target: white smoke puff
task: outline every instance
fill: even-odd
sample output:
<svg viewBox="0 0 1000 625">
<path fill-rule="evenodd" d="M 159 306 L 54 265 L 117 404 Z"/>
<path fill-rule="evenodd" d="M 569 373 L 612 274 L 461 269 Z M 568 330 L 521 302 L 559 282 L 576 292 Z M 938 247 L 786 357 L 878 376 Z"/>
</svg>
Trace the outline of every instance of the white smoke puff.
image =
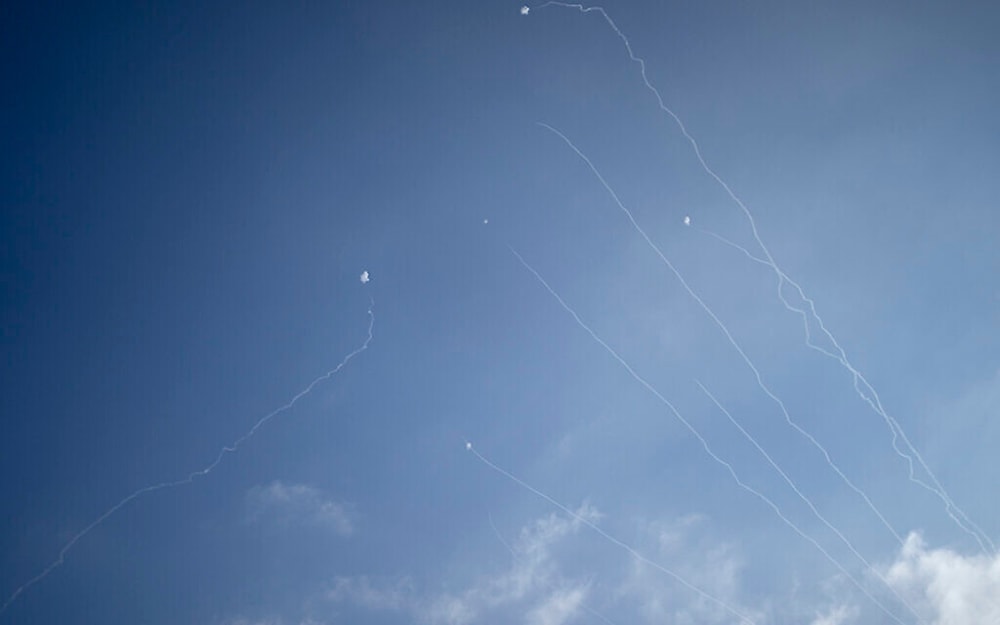
<svg viewBox="0 0 1000 625">
<path fill-rule="evenodd" d="M 689 226 L 690 226 L 691 222 L 691 220 L 690 216 L 685 216 L 683 221 L 684 225 Z"/>
<path fill-rule="evenodd" d="M 368 283 L 370 280 L 369 272 L 366 270 L 361 273 L 360 277 L 360 281 L 363 285 L 364 284 Z"/>
<path fill-rule="evenodd" d="M 530 8 L 526 5 L 525 5 L 520 8 L 520 14 L 523 15 L 528 15 L 530 11 Z"/>
</svg>

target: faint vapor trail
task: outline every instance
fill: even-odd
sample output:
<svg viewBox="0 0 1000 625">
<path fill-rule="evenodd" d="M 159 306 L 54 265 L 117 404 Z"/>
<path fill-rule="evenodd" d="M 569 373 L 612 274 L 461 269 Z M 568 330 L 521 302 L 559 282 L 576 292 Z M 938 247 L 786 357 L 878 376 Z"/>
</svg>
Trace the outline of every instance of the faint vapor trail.
<svg viewBox="0 0 1000 625">
<path fill-rule="evenodd" d="M 492 462 L 477 451 L 468 441 L 465 448 L 487 466 L 560 509 L 576 521 L 586 526 L 613 544 L 623 549 L 638 560 L 666 574 L 690 590 L 719 606 L 749 625 L 756 625 L 755 622 L 723 600 L 714 596 L 689 582 L 673 571 L 646 557 L 627 544 L 606 532 L 596 525 L 548 495 L 520 479 Z"/>
<path fill-rule="evenodd" d="M 962 529 L 976 539 L 983 551 L 997 553 L 993 542 L 954 502 L 916 449 L 910 442 L 899 423 L 885 412 L 875 390 L 858 370 L 851 365 L 844 352 L 823 325 L 810 300 L 803 295 L 823 331 L 840 352 L 840 356 L 833 356 L 853 375 L 855 389 L 887 423 L 892 435 L 892 445 L 896 453 L 907 461 L 911 481 L 933 492 L 944 502 L 948 516 Z M 550 1 L 539 6 L 538 9 L 553 6 L 575 9 L 582 13 L 598 12 L 623 43 L 630 60 L 638 64 L 643 84 L 654 96 L 661 111 L 670 116 L 689 143 L 702 168 L 725 192 L 741 210 L 748 221 L 754 238 L 766 258 L 766 264 L 772 268 L 778 280 L 779 298 L 783 282 L 790 281 L 787 275 L 778 265 L 760 236 L 755 219 L 751 211 L 723 179 L 707 163 L 696 140 L 689 132 L 680 117 L 666 105 L 659 91 L 648 79 L 644 60 L 634 54 L 629 40 L 601 6 L 588 7 L 578 3 Z M 912 457 L 900 450 L 897 444 L 897 437 L 901 438 L 934 483 L 933 487 L 914 477 Z M 956 517 L 956 512 L 978 531 L 974 533 Z M 867 397 L 861 389 L 860 383 L 870 391 L 871 398 Z M 797 284 L 791 283 L 802 293 Z M 983 541 L 989 545 L 989 551 Z"/>
<path fill-rule="evenodd" d="M 842 540 L 853 554 L 888 587 L 894 596 L 920 621 L 919 616 L 915 609 L 901 596 L 877 568 L 872 565 L 835 526 L 828 521 L 816 508 L 812 501 L 802 493 L 796 484 L 785 472 L 706 387 L 699 380 L 694 381 L 703 392 L 756 449 L 761 453 L 774 470 L 778 472 L 784 480 L 796 494 L 810 509 L 819 520 Z M 905 548 L 905 542 L 897 536 L 901 546 Z"/>
<path fill-rule="evenodd" d="M 805 336 L 805 342 L 808 347 L 840 363 L 852 375 L 854 388 L 859 397 L 867 403 L 877 415 L 882 417 L 890 431 L 894 451 L 907 462 L 909 480 L 937 496 L 945 505 L 945 512 L 959 527 L 977 541 L 984 552 L 996 551 L 995 545 L 988 535 L 965 514 L 952 500 L 917 450 L 909 440 L 898 421 L 885 412 L 876 390 L 858 370 L 850 363 L 844 350 L 829 330 L 816 310 L 814 301 L 805 294 L 801 286 L 776 265 L 751 253 L 748 249 L 712 231 L 696 227 L 695 229 L 741 252 L 750 259 L 777 272 L 780 278 L 777 291 L 779 299 L 787 310 L 802 317 Z M 838 353 L 833 353 L 813 343 L 809 320 L 810 315 Z M 913 457 L 899 448 L 898 441 L 900 437 L 914 455 L 935 486 L 930 485 L 915 476 Z M 783 292 L 783 283 L 791 285 L 809 308 L 810 313 L 789 303 Z M 962 519 L 972 527 L 966 527 Z"/>
<path fill-rule="evenodd" d="M 538 122 L 538 124 L 560 137 L 587 165 L 613 199 L 616 204 L 626 216 L 636 231 L 676 277 L 684 289 L 697 303 L 723 333 L 730 344 L 736 351 L 753 374 L 759 387 L 779 408 L 787 424 L 812 443 L 824 457 L 827 463 L 850 488 L 863 499 L 872 511 L 893 536 L 899 540 L 899 534 L 892 526 L 863 490 L 852 482 L 834 461 L 823 445 L 812 435 L 791 418 L 782 400 L 774 394 L 764 382 L 759 370 L 732 335 L 728 328 L 687 282 L 682 275 L 638 223 L 631 212 L 622 202 L 616 193 L 589 158 L 565 135 L 548 124 Z"/>
<path fill-rule="evenodd" d="M 631 376 L 668 408 L 681 423 L 698 439 L 706 453 L 715 461 L 726 469 L 738 485 L 767 504 L 778 516 L 784 522 L 798 534 L 813 545 L 869 599 L 886 614 L 896 622 L 903 625 L 901 621 L 870 593 L 864 587 L 855 577 L 815 540 L 784 515 L 779 506 L 766 496 L 741 480 L 732 465 L 721 458 L 712 450 L 707 441 L 690 422 L 681 415 L 675 406 L 654 387 L 634 370 L 632 366 L 586 324 L 579 316 L 531 265 L 527 263 L 515 249 L 508 248 L 517 259 L 574 319 L 579 326 L 584 330 L 616 360 Z M 894 590 L 875 568 L 870 565 L 841 533 L 833 529 L 837 534 L 867 567 L 872 571 L 896 594 Z M 905 606 L 913 612 L 912 608 L 900 597 L 896 595 Z M 810 506 L 821 520 L 825 520 L 814 507 Z M 744 435 L 753 440 L 744 429 L 740 428 Z M 828 527 L 834 528 L 827 522 Z"/>
<path fill-rule="evenodd" d="M 503 536 L 495 524 L 491 515 L 488 515 L 490 525 L 501 544 L 510 552 L 512 560 L 512 564 L 516 564 L 521 558 L 514 549 Z M 581 602 L 579 605 L 582 609 L 609 625 L 618 625 L 616 623 L 600 612 L 590 607 L 585 603 Z M 554 583 L 547 580 L 543 583 L 551 589 L 556 587 Z M 466 449 L 472 450 L 471 446 Z"/>
<path fill-rule="evenodd" d="M 660 93 L 651 83 L 646 74 L 645 60 L 635 55 L 628 39 L 602 7 L 597 6 L 589 7 L 580 4 L 550 1 L 538 6 L 539 10 L 548 6 L 556 6 L 576 9 L 582 13 L 596 12 L 600 14 L 614 32 L 622 41 L 631 60 L 639 65 L 642 79 L 648 90 L 653 93 L 661 110 L 669 115 L 675 122 L 683 135 L 687 139 L 704 171 L 712 177 L 740 207 L 748 218 L 755 237 L 760 242 L 757 232 L 756 225 L 751 213 L 723 179 L 711 169 L 703 157 L 697 142 L 689 132 L 680 117 L 667 107 Z M 765 253 L 770 260 L 770 253 L 765 249 Z"/>
<path fill-rule="evenodd" d="M 245 433 L 229 445 L 222 447 L 214 461 L 202 469 L 192 472 L 184 479 L 160 483 L 140 488 L 124 498 L 107 510 L 91 523 L 72 537 L 60 551 L 58 557 L 47 566 L 38 574 L 17 588 L 0 608 L 0 614 L 4 613 L 22 593 L 42 580 L 65 562 L 65 557 L 75 544 L 120 509 L 132 501 L 147 493 L 193 483 L 195 478 L 207 475 L 221 462 L 226 454 L 235 453 L 243 443 L 254 435 L 259 428 L 274 417 L 290 409 L 301 398 L 311 392 L 317 384 L 328 379 L 337 373 L 353 358 L 367 349 L 373 337 L 374 313 L 373 315 L 374 301 L 372 298 L 367 313 L 370 319 L 366 338 L 361 346 L 351 352 L 334 368 L 315 379 L 285 404 L 269 413 L 260 419 Z"/>
<path fill-rule="evenodd" d="M 492 518 L 492 514 L 488 514 L 488 520 L 491 527 L 496 537 L 500 542 L 511 554 L 512 558 L 516 559 L 517 556 L 513 548 L 507 541 L 503 536 L 495 524 Z"/>
</svg>

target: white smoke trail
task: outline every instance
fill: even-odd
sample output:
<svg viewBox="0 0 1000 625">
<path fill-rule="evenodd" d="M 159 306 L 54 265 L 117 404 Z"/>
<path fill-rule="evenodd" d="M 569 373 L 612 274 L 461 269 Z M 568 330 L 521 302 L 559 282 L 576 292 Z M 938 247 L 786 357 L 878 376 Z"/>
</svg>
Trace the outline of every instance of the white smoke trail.
<svg viewBox="0 0 1000 625">
<path fill-rule="evenodd" d="M 732 465 L 721 458 L 713 451 L 707 441 L 690 422 L 683 417 L 673 404 L 645 379 L 634 370 L 632 366 L 586 324 L 579 316 L 533 267 L 513 248 L 508 248 L 517 259 L 575 320 L 578 325 L 590 335 L 592 339 L 600 345 L 638 382 L 668 408 L 681 423 L 698 439 L 706 453 L 716 462 L 725 468 L 740 487 L 765 502 L 779 517 L 785 523 L 803 538 L 812 544 L 869 599 L 896 622 L 903 623 L 868 591 L 849 571 L 814 539 L 792 522 L 771 499 L 745 483 L 741 480 Z M 881 578 L 881 574 L 864 559 L 844 536 L 837 530 L 838 535 L 870 570 Z M 744 429 L 740 428 L 744 435 L 753 440 Z M 913 612 L 909 605 L 900 598 L 904 605 Z M 813 506 L 814 513 L 825 521 Z M 467 443 L 467 448 L 471 449 L 471 445 Z M 827 522 L 828 527 L 834 527 Z"/>
<path fill-rule="evenodd" d="M 613 544 L 621 548 L 641 562 L 650 566 L 671 577 L 680 584 L 704 598 L 716 604 L 749 625 L 757 625 L 754 621 L 723 600 L 692 584 L 675 572 L 641 554 L 628 544 L 608 533 L 592 522 L 538 489 L 534 487 L 492 462 L 476 450 L 469 441 L 465 448 L 487 466 L 502 475 L 563 511 L 576 521 L 587 527 Z"/>
<path fill-rule="evenodd" d="M 767 260 L 757 256 L 744 247 L 727 238 L 712 231 L 700 228 L 694 228 L 741 252 L 750 259 L 777 272 L 782 279 L 778 286 L 778 296 L 784 307 L 802 318 L 806 346 L 840 363 L 852 376 L 854 389 L 860 398 L 878 415 L 883 419 L 892 437 L 891 443 L 896 454 L 907 461 L 909 480 L 937 496 L 945 505 L 945 512 L 957 525 L 978 542 L 984 552 L 996 552 L 996 547 L 991 538 L 958 507 L 944 489 L 917 449 L 912 445 L 899 422 L 885 411 L 876 391 L 860 371 L 852 365 L 843 349 L 817 312 L 814 301 L 806 295 L 802 287 L 781 269 Z M 813 343 L 809 319 L 810 315 L 837 353 L 828 350 Z M 795 289 L 799 297 L 809 307 L 809 312 L 790 303 L 784 295 L 783 288 L 785 282 Z M 929 484 L 915 476 L 914 456 L 934 484 Z M 898 446 L 900 438 L 913 455 L 909 455 Z"/>
<path fill-rule="evenodd" d="M 695 382 L 703 392 L 729 420 L 759 452 L 797 495 L 810 509 L 819 520 L 842 540 L 856 557 L 887 586 L 895 597 L 916 617 L 920 618 L 915 608 L 900 595 L 884 576 L 881 571 L 860 554 L 850 541 L 818 511 L 813 502 L 800 490 L 796 484 L 762 447 L 745 429 L 709 390 L 701 382 L 696 380 Z M 905 547 L 905 542 L 898 537 L 901 547 Z"/>
<path fill-rule="evenodd" d="M 636 231 L 676 277 L 684 289 L 697 303 L 723 333 L 731 345 L 754 375 L 757 385 L 779 408 L 787 424 L 812 443 L 823 456 L 827 463 L 844 482 L 850 488 L 863 499 L 872 511 L 893 536 L 898 540 L 900 536 L 866 493 L 851 480 L 847 476 L 834 461 L 823 445 L 811 434 L 791 418 L 782 400 L 774 394 L 764 382 L 759 370 L 732 335 L 728 328 L 687 282 L 682 275 L 638 223 L 631 212 L 624 205 L 616 193 L 589 158 L 562 133 L 550 125 L 539 122 L 540 125 L 558 136 L 585 162 L 625 215 Z"/>
<path fill-rule="evenodd" d="M 341 370 L 353 358 L 366 350 L 373 337 L 374 313 L 374 299 L 368 309 L 369 322 L 367 336 L 362 345 L 346 355 L 336 367 L 315 379 L 286 403 L 258 420 L 250 429 L 230 444 L 221 448 L 215 460 L 203 468 L 190 473 L 186 478 L 146 486 L 133 492 L 108 509 L 83 529 L 76 533 L 62 548 L 57 557 L 38 574 L 19 586 L 0 607 L 0 614 L 4 613 L 17 599 L 22 593 L 43 580 L 54 570 L 64 564 L 67 555 L 77 543 L 121 508 L 143 495 L 153 492 L 189 484 L 197 478 L 209 474 L 223 459 L 227 454 L 235 453 L 243 443 L 254 435 L 259 428 L 276 416 L 290 409 L 303 397 L 312 391 L 317 384 L 330 378 Z"/>
<path fill-rule="evenodd" d="M 989 550 L 995 553 L 996 548 L 989 536 L 975 525 L 955 503 L 909 440 L 900 425 L 883 410 L 876 391 L 850 363 L 831 335 L 827 333 L 842 355 L 836 358 L 853 374 L 856 389 L 888 423 L 893 439 L 893 447 L 897 454 L 906 459 L 909 465 L 910 480 L 936 494 L 945 504 L 947 513 L 958 526 L 975 538 L 983 550 L 988 552 L 985 542 L 989 544 Z M 578 3 L 550 1 L 539 6 L 538 9 L 553 6 L 575 9 L 583 13 L 597 12 L 601 15 L 612 30 L 622 41 L 630 60 L 638 64 L 643 84 L 654 96 L 661 111 L 672 118 L 689 144 L 702 168 L 725 192 L 741 210 L 749 223 L 754 238 L 766 258 L 766 264 L 772 268 L 778 280 L 779 294 L 783 282 L 787 280 L 787 275 L 778 265 L 760 236 L 755 219 L 751 211 L 724 180 L 707 163 L 696 140 L 689 132 L 680 117 L 666 105 L 658 89 L 651 83 L 646 74 L 645 61 L 634 54 L 630 41 L 601 6 L 588 7 Z M 912 458 L 897 447 L 897 436 L 903 440 L 936 486 L 932 487 L 914 477 Z M 973 532 L 958 519 L 957 513 L 979 532 Z M 863 384 L 871 394 L 871 399 L 866 398 L 858 385 Z M 821 327 L 826 331 L 820 320 Z"/>
</svg>

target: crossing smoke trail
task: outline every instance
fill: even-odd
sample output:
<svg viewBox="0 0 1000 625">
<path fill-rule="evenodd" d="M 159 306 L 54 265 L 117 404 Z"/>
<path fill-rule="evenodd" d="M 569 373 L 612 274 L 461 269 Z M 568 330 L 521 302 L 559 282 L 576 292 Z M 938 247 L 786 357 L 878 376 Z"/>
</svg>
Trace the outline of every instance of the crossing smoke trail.
<svg viewBox="0 0 1000 625">
<path fill-rule="evenodd" d="M 744 247 L 714 232 L 698 227 L 694 228 L 741 252 L 753 261 L 771 268 L 779 273 L 782 280 L 778 285 L 778 297 L 786 309 L 802 318 L 806 346 L 840 363 L 852 376 L 854 388 L 859 397 L 869 405 L 876 414 L 882 417 L 890 431 L 894 451 L 907 462 L 910 481 L 937 496 L 945 505 L 945 511 L 954 522 L 976 540 L 985 552 L 988 544 L 990 551 L 996 552 L 995 544 L 988 535 L 963 512 L 946 493 L 933 472 L 918 451 L 910 442 L 900 424 L 884 410 L 877 392 L 860 371 L 853 366 L 842 348 L 817 312 L 814 301 L 805 294 L 801 286 L 782 270 L 768 261 L 757 256 Z M 809 320 L 810 315 L 837 352 L 833 353 L 813 343 Z M 784 295 L 783 283 L 789 284 L 808 307 L 810 313 L 791 304 Z M 931 479 L 933 486 L 916 477 L 913 456 Z M 914 455 L 911 456 L 899 448 L 898 443 L 900 438 Z"/>
<path fill-rule="evenodd" d="M 79 541 L 119 510 L 135 499 L 152 492 L 190 484 L 197 478 L 208 474 L 219 465 L 227 454 L 235 453 L 243 443 L 254 435 L 258 429 L 273 418 L 293 407 L 301 398 L 310 393 L 317 384 L 334 376 L 355 357 L 367 349 L 373 337 L 374 315 L 374 300 L 371 300 L 367 313 L 369 317 L 367 336 L 362 345 L 346 355 L 336 367 L 315 379 L 286 403 L 258 420 L 251 428 L 232 443 L 221 448 L 215 460 L 203 468 L 190 473 L 186 478 L 147 486 L 133 492 L 108 509 L 82 530 L 75 534 L 63 547 L 56 558 L 38 574 L 24 583 L 15 590 L 0 608 L 0 614 L 4 613 L 17 599 L 22 593 L 43 580 L 54 570 L 64 564 L 66 556 Z"/>
<path fill-rule="evenodd" d="M 562 133 L 550 125 L 539 122 L 540 125 L 558 136 L 584 161 L 628 219 L 632 226 L 674 275 L 688 294 L 692 297 L 722 332 L 754 376 L 758 386 L 779 408 L 787 424 L 805 438 L 821 453 L 832 470 L 841 478 L 844 483 L 863 499 L 871 510 L 894 537 L 902 544 L 900 536 L 865 492 L 852 482 L 834 461 L 826 449 L 818 440 L 791 418 L 782 400 L 774 394 L 764 382 L 759 370 L 732 335 L 728 328 L 714 312 L 690 286 L 680 273 L 638 223 L 631 212 L 621 201 L 617 194 L 589 158 Z"/>
<path fill-rule="evenodd" d="M 673 404 L 645 379 L 634 370 L 632 366 L 586 324 L 579 316 L 533 267 L 513 248 L 508 248 L 516 258 L 574 319 L 578 325 L 590 335 L 592 339 L 602 347 L 638 382 L 668 408 L 681 423 L 698 439 L 706 453 L 716 462 L 725 468 L 739 486 L 767 504 L 785 524 L 814 546 L 870 600 L 894 621 L 902 625 L 902 621 L 879 601 L 837 560 L 815 540 L 784 515 L 780 508 L 770 499 L 741 480 L 732 465 L 721 458 L 712 450 L 707 441 L 690 422 L 683 417 Z M 868 563 L 846 538 L 822 517 L 815 507 L 810 505 L 814 513 L 843 540 L 858 558 L 889 587 L 890 591 L 915 615 L 913 608 L 895 592 L 878 570 Z M 761 449 L 745 429 L 739 428 L 742 433 Z"/>
<path fill-rule="evenodd" d="M 828 332 L 829 337 L 841 354 L 837 359 L 854 377 L 855 389 L 887 423 L 890 429 L 894 451 L 908 462 L 910 481 L 935 493 L 945 504 L 947 514 L 960 528 L 976 540 L 985 553 L 996 553 L 996 548 L 989 536 L 968 519 L 967 515 L 958 507 L 909 440 L 899 423 L 885 412 L 874 389 L 859 371 L 850 364 L 844 352 Z M 551 6 L 574 9 L 582 13 L 596 12 L 600 14 L 612 30 L 622 41 L 630 60 L 638 64 L 643 84 L 654 96 L 661 111 L 671 117 L 689 144 L 702 168 L 724 191 L 741 210 L 749 223 L 754 238 L 766 258 L 766 263 L 776 273 L 780 297 L 782 284 L 789 279 L 786 274 L 778 265 L 760 236 L 753 214 L 723 179 L 707 163 L 696 140 L 689 132 L 680 117 L 666 105 L 659 91 L 648 79 L 644 60 L 634 54 L 629 40 L 603 8 L 598 6 L 588 7 L 578 3 L 569 3 L 549 0 L 536 8 L 541 9 Z M 933 487 L 914 477 L 913 458 L 897 447 L 897 438 L 901 438 L 934 483 Z M 867 398 L 859 387 L 861 383 L 871 392 L 871 399 Z M 973 531 L 960 521 L 958 515 L 967 520 L 978 532 Z"/>
<path fill-rule="evenodd" d="M 495 464 L 477 451 L 470 442 L 466 442 L 466 449 L 487 466 L 522 487 L 545 500 L 564 512 L 576 521 L 584 525 L 613 544 L 623 549 L 639 561 L 650 566 L 671 577 L 679 583 L 695 593 L 719 606 L 749 625 L 757 625 L 754 621 L 723 600 L 692 584 L 673 571 L 641 554 L 632 547 L 603 530 L 598 526 L 548 495 L 520 479 L 511 473 Z"/>
</svg>

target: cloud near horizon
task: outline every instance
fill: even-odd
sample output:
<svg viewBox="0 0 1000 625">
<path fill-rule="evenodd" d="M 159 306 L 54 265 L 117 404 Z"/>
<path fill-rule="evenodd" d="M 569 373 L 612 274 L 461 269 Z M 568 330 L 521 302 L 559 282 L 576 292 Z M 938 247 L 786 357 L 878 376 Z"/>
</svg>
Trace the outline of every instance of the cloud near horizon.
<svg viewBox="0 0 1000 625">
<path fill-rule="evenodd" d="M 947 548 L 929 549 L 919 533 L 910 533 L 896 561 L 889 567 L 886 577 L 890 584 L 916 607 L 929 625 L 964 625 L 976 623 L 1000 623 L 1000 553 L 991 556 L 980 554 L 964 556 Z"/>
<path fill-rule="evenodd" d="M 630 560 L 618 573 L 597 578 L 568 563 L 580 554 L 571 539 L 583 525 L 580 520 L 553 513 L 525 524 L 511 542 L 498 537 L 512 557 L 509 565 L 495 572 L 469 581 L 465 587 L 452 591 L 437 591 L 417 583 L 412 576 L 339 576 L 307 604 L 339 619 L 341 605 L 367 612 L 395 613 L 421 625 L 469 625 L 480 622 L 519 622 L 531 625 L 566 625 L 586 619 L 607 620 L 596 608 L 630 612 L 637 623 L 720 624 L 732 622 L 732 615 L 699 597 L 692 597 L 673 581 L 637 560 Z M 656 557 L 670 562 L 687 579 L 738 607 L 759 625 L 781 622 L 791 616 L 811 625 L 875 625 L 885 617 L 859 598 L 846 597 L 836 589 L 844 580 L 832 577 L 822 595 L 803 600 L 789 595 L 747 605 L 743 584 L 745 559 L 734 545 L 721 542 L 709 531 L 710 519 L 697 513 L 669 520 L 638 521 L 638 526 Z M 888 583 L 917 609 L 923 625 L 962 625 L 1000 622 L 1000 556 L 962 555 L 947 548 L 929 549 L 918 533 L 911 533 L 896 558 L 882 569 Z M 314 501 L 316 489 L 277 482 L 255 489 L 255 500 L 278 506 L 297 500 Z M 303 623 L 315 624 L 327 621 L 233 620 L 232 625 Z M 587 503 L 575 510 L 579 517 L 596 523 L 602 515 Z M 574 567 L 576 576 L 563 572 Z"/>
<path fill-rule="evenodd" d="M 507 546 L 513 558 L 510 568 L 476 580 L 461 592 L 420 595 L 410 578 L 402 577 L 392 580 L 374 580 L 366 576 L 336 578 L 325 598 L 336 603 L 348 603 L 371 610 L 409 612 L 416 622 L 432 625 L 466 625 L 487 618 L 507 618 L 535 625 L 562 625 L 571 621 L 583 608 L 590 586 L 590 581 L 566 578 L 560 573 L 552 551 L 558 543 L 577 531 L 582 524 L 580 518 L 595 523 L 602 515 L 586 502 L 575 511 L 579 518 L 572 519 L 553 514 L 540 518 L 522 528 L 516 540 Z"/>
</svg>

